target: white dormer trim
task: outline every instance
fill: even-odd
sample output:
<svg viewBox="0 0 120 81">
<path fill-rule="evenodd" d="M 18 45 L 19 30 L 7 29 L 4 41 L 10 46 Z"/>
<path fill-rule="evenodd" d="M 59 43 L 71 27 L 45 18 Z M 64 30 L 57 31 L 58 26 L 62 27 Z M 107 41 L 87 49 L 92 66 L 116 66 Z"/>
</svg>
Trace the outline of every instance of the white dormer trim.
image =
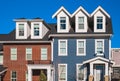
<svg viewBox="0 0 120 81">
<path fill-rule="evenodd" d="M 72 15 L 72 17 L 76 15 L 79 11 L 83 11 L 87 16 L 91 16 L 90 15 L 81 5 Z"/>
<path fill-rule="evenodd" d="M 31 22 L 31 39 L 42 39 L 42 22 Z M 39 36 L 34 36 L 34 24 L 39 24 Z"/>
<path fill-rule="evenodd" d="M 62 6 L 58 11 L 53 14 L 52 18 L 56 17 L 61 11 L 64 11 L 70 18 L 71 16 L 71 14 Z"/>
<path fill-rule="evenodd" d="M 97 11 L 94 15 L 94 32 L 106 32 L 106 28 L 105 24 L 106 22 L 106 18 L 104 14 L 100 11 Z M 102 29 L 97 29 L 97 17 L 102 17 Z"/>
<path fill-rule="evenodd" d="M 94 11 L 91 15 L 92 17 L 95 13 L 96 15 L 96 12 L 101 10 L 102 12 L 110 18 L 110 15 L 100 6 L 99 5 L 95 11 L 94 9 Z"/>
<path fill-rule="evenodd" d="M 28 35 L 27 32 L 28 34 L 27 30 L 28 26 L 27 22 L 16 22 L 16 39 L 27 39 Z M 19 24 L 24 24 L 24 36 L 19 36 Z"/>
</svg>

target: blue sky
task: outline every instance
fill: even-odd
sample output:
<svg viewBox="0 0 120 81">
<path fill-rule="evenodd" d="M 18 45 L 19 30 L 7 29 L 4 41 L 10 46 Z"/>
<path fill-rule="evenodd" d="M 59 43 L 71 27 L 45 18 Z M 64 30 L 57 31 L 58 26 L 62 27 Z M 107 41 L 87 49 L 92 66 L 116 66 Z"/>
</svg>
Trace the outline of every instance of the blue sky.
<svg viewBox="0 0 120 81">
<path fill-rule="evenodd" d="M 14 29 L 15 27 L 15 21 L 14 23 L 13 19 L 18 18 L 24 17 L 29 19 L 39 17 L 43 19 L 48 23 L 54 23 L 57 21 L 54 19 L 52 19 L 52 15 L 62 6 L 64 6 L 71 14 L 80 6 L 82 6 L 87 12 L 91 14 L 99 5 L 103 7 L 102 8 L 106 10 L 110 16 L 111 16 L 113 29 L 114 33 L 112 37 L 112 47 L 115 48 L 120 48 L 120 0 L 0 0 L 0 34 L 4 34 L 8 33 Z"/>
</svg>

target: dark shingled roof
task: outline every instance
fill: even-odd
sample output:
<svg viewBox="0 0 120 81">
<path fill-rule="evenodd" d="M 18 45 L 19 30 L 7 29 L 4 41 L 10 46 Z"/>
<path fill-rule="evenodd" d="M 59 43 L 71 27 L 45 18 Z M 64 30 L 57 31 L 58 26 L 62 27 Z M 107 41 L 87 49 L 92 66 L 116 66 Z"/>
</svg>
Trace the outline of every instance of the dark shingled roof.
<svg viewBox="0 0 120 81">
<path fill-rule="evenodd" d="M 8 68 L 3 66 L 3 65 L 0 65 L 0 74 L 1 76 L 2 72 L 6 70 Z"/>
</svg>

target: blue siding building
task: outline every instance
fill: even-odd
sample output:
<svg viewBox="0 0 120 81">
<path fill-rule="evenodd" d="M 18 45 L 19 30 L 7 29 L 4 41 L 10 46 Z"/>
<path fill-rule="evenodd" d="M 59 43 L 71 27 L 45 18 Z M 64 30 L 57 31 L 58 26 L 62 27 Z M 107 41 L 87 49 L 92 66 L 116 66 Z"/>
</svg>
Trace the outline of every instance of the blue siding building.
<svg viewBox="0 0 120 81">
<path fill-rule="evenodd" d="M 55 78 L 54 76 L 54 81 L 110 81 L 111 71 L 111 64 L 114 62 L 112 62 L 110 57 L 111 53 L 110 51 L 111 47 L 111 41 L 112 29 L 111 20 L 109 14 L 103 9 L 99 6 L 92 14 L 87 13 L 87 12 L 83 7 L 79 7 L 73 14 L 71 14 L 63 7 L 62 7 L 52 16 L 53 18 L 56 17 L 57 19 L 57 24 L 51 24 L 51 32 L 53 32 L 49 35 L 51 39 L 52 37 L 53 43 L 53 60 L 54 72 Z"/>
</svg>

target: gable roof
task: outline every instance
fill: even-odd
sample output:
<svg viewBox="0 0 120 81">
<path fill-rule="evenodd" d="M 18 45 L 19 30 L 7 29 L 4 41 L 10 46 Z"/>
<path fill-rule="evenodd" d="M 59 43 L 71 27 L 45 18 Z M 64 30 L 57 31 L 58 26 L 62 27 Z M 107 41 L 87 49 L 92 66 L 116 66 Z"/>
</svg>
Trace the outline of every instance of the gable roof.
<svg viewBox="0 0 120 81">
<path fill-rule="evenodd" d="M 88 16 L 90 16 L 88 12 L 81 6 L 72 14 L 72 17 L 76 14 L 81 10 L 83 12 Z"/>
<path fill-rule="evenodd" d="M 71 14 L 62 6 L 61 8 L 57 10 L 58 11 L 54 13 L 52 17 L 53 18 L 57 16 L 57 14 L 58 14 L 62 11 L 64 11 L 70 18 L 71 16 Z"/>
<path fill-rule="evenodd" d="M 98 6 L 93 12 L 91 15 L 92 16 L 98 11 L 100 10 L 101 11 L 108 17 L 110 18 L 110 15 L 100 6 Z"/>
</svg>

